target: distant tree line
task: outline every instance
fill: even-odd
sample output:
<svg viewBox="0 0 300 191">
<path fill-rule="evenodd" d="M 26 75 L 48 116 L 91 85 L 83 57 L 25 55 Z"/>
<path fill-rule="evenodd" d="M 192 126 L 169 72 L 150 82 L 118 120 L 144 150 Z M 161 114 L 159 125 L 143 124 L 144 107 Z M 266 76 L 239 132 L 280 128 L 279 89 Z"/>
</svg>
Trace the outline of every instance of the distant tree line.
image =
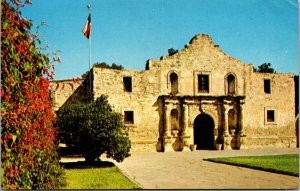
<svg viewBox="0 0 300 191">
<path fill-rule="evenodd" d="M 112 69 L 117 70 L 122 70 L 125 68 L 121 65 L 120 65 L 113 63 L 110 65 L 105 62 L 95 62 L 97 63 L 93 64 L 93 67 L 100 68 Z M 89 72 L 90 71 L 86 71 L 81 77 L 84 79 L 88 76 Z"/>
<path fill-rule="evenodd" d="M 169 48 L 171 49 L 168 49 L 168 55 L 171 56 L 177 53 L 179 51 L 173 48 Z"/>
<path fill-rule="evenodd" d="M 264 63 L 262 64 L 256 68 L 254 66 L 254 72 L 265 73 L 276 73 L 276 71 L 271 67 L 271 63 Z"/>
<path fill-rule="evenodd" d="M 113 62 L 111 66 L 105 62 L 98 62 L 94 64 L 93 67 L 102 68 L 113 69 L 118 70 L 122 70 L 125 68 L 121 65 L 119 65 L 114 63 Z"/>
</svg>

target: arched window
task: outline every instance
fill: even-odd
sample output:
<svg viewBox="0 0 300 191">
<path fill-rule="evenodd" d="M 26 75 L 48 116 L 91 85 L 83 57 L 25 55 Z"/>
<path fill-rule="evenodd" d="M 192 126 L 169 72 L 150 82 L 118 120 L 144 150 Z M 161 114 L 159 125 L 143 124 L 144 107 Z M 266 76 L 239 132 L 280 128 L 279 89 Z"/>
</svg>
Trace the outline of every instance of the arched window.
<svg viewBox="0 0 300 191">
<path fill-rule="evenodd" d="M 176 95 L 178 92 L 178 75 L 174 72 L 173 71 L 170 75 L 171 89 L 171 93 L 172 95 Z"/>
<path fill-rule="evenodd" d="M 172 109 L 170 115 L 171 113 L 171 128 L 172 132 L 174 130 L 179 130 L 179 114 L 177 109 Z"/>
<path fill-rule="evenodd" d="M 230 74 L 227 76 L 227 94 L 230 95 L 234 95 L 236 93 L 235 90 L 235 85 L 236 87 L 235 83 L 235 79 L 234 75 Z"/>
<path fill-rule="evenodd" d="M 238 119 L 237 112 L 235 109 L 230 109 L 228 112 L 228 124 L 229 132 L 230 134 L 234 134 L 237 128 L 238 123 Z"/>
</svg>

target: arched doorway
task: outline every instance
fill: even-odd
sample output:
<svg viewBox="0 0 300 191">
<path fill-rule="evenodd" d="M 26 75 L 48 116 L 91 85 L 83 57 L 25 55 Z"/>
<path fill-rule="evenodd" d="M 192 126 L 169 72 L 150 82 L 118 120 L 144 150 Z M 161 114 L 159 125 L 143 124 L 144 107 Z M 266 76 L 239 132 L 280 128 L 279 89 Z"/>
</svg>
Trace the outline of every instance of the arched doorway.
<svg viewBox="0 0 300 191">
<path fill-rule="evenodd" d="M 213 150 L 214 148 L 214 122 L 212 118 L 209 115 L 205 114 L 201 114 L 197 116 L 194 122 L 194 144 L 197 144 L 197 150 Z"/>
</svg>

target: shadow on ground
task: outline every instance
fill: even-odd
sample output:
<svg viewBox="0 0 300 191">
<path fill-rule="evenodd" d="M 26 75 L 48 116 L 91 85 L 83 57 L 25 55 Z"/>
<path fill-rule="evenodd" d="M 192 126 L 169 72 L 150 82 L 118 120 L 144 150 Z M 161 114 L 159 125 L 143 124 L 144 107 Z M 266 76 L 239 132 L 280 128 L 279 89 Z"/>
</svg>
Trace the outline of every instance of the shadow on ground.
<svg viewBox="0 0 300 191">
<path fill-rule="evenodd" d="M 62 162 L 60 163 L 63 168 L 68 169 L 80 169 L 97 168 L 104 168 L 111 167 L 115 166 L 114 163 L 107 161 L 99 161 L 89 162 L 83 161 L 79 161 L 77 162 Z"/>
</svg>

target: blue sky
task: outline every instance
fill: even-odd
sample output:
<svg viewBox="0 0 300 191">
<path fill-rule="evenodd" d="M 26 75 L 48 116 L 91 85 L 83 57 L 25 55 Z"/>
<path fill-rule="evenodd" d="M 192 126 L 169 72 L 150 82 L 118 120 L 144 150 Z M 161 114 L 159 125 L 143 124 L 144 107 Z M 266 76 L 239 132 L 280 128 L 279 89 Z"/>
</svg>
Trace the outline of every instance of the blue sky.
<svg viewBox="0 0 300 191">
<path fill-rule="evenodd" d="M 269 61 L 277 72 L 288 72 L 299 74 L 298 57 L 299 53 L 298 24 L 298 0 L 292 0 L 32 0 L 32 4 L 21 9 L 23 17 L 32 19 L 35 27 L 43 21 L 48 25 L 41 27 L 41 40 L 49 45 L 48 52 L 62 51 L 58 54 L 63 62 L 56 64 L 56 79 L 79 77 L 89 69 L 89 42 L 81 32 L 88 17 L 87 4 L 91 3 L 92 21 L 92 63 L 105 61 L 110 64 L 114 63 L 123 65 L 127 69 L 144 70 L 147 59 L 159 59 L 162 55 L 166 55 L 169 48 L 181 49 L 197 34 L 209 34 L 226 54 L 239 59 L 243 62 L 256 66 Z"/>
</svg>

